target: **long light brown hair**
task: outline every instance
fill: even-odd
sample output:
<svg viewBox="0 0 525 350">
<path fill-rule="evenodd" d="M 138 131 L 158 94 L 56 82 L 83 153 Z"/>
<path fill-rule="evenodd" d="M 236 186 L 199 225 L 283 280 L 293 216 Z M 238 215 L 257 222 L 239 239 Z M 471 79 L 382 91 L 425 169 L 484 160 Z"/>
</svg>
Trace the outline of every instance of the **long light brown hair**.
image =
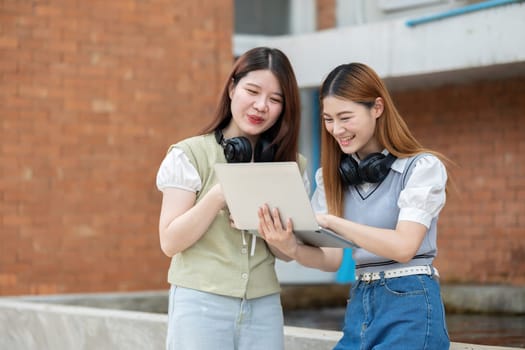
<svg viewBox="0 0 525 350">
<path fill-rule="evenodd" d="M 217 129 L 223 129 L 229 124 L 232 118 L 231 107 L 231 99 L 229 95 L 230 88 L 236 84 L 251 71 L 262 70 L 270 70 L 276 77 L 282 90 L 283 98 L 283 111 L 274 125 L 263 133 L 260 137 L 263 137 L 276 147 L 274 161 L 296 161 L 298 150 L 298 143 L 300 124 L 300 110 L 299 89 L 291 63 L 285 54 L 278 49 L 265 47 L 257 47 L 246 52 L 237 59 L 231 72 L 224 85 L 214 117 L 211 123 L 203 129 L 202 134 L 210 133 Z"/>
<path fill-rule="evenodd" d="M 440 153 L 423 147 L 410 131 L 406 123 L 397 110 L 390 95 L 383 82 L 373 69 L 362 63 L 351 63 L 341 65 L 332 70 L 325 79 L 320 88 L 320 106 L 322 111 L 324 98 L 331 96 L 352 101 L 372 108 L 377 98 L 382 97 L 384 104 L 384 111 L 377 121 L 374 133 L 379 144 L 389 152 L 399 158 L 409 157 L 422 153 L 430 153 L 435 155 L 443 161 L 449 163 L 448 159 Z M 328 212 L 338 216 L 342 216 L 345 190 L 341 181 L 338 170 L 340 161 L 343 153 L 333 136 L 328 131 L 322 124 L 321 145 L 321 162 Z"/>
</svg>

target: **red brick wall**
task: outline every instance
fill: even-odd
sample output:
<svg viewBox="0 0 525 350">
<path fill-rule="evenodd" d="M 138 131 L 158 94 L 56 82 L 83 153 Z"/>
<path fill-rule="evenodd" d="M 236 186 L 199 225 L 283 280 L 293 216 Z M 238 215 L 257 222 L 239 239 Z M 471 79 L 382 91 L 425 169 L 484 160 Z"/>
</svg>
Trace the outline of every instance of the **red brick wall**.
<svg viewBox="0 0 525 350">
<path fill-rule="evenodd" d="M 451 194 L 440 218 L 438 238 L 439 254 L 436 264 L 440 269 L 445 282 L 492 283 L 507 283 L 525 286 L 525 125 L 524 121 L 525 101 L 525 78 L 488 81 L 459 86 L 448 86 L 436 89 L 396 93 L 394 97 L 399 108 L 417 137 L 427 146 L 442 152 L 458 164 L 451 170 L 458 190 L 457 194 Z"/>
<path fill-rule="evenodd" d="M 437 89 L 396 93 L 395 100 L 400 110 L 407 119 L 411 128 L 423 144 L 444 153 L 459 166 L 451 170 L 458 190 L 457 194 L 451 193 L 440 219 L 438 238 L 439 254 L 435 264 L 441 269 L 443 282 L 486 283 L 507 283 L 525 286 L 525 129 L 523 120 L 525 108 L 525 79 L 516 79 L 488 81 L 460 86 L 449 86 Z M 317 0 L 317 26 L 319 30 L 336 27 L 335 0 Z"/>
<path fill-rule="evenodd" d="M 161 196 L 155 187 L 155 174 L 168 145 L 199 130 L 212 113 L 222 83 L 232 64 L 231 43 L 233 5 L 231 1 L 111 0 L 70 1 L 66 0 L 31 1 L 27 0 L 3 0 L 0 6 L 0 295 L 116 291 L 167 288 L 166 275 L 169 259 L 160 252 L 157 227 Z"/>
</svg>

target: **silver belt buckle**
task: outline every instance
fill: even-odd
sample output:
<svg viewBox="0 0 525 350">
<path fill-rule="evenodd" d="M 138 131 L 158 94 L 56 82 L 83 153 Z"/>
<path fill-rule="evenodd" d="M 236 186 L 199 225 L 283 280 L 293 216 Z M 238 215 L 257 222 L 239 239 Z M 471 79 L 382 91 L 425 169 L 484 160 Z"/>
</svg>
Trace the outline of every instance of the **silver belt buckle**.
<svg viewBox="0 0 525 350">
<path fill-rule="evenodd" d="M 361 281 L 363 281 L 368 284 L 369 283 L 371 283 L 373 279 L 373 274 L 371 273 L 363 273 L 361 276 Z"/>
</svg>

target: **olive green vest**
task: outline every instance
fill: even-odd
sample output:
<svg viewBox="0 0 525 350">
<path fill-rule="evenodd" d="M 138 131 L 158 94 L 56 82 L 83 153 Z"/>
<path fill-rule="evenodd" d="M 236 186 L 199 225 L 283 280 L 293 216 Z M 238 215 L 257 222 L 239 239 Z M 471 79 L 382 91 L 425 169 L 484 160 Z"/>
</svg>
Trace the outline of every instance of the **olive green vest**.
<svg viewBox="0 0 525 350">
<path fill-rule="evenodd" d="M 179 286 L 222 295 L 250 299 L 280 292 L 279 284 L 274 266 L 276 260 L 263 239 L 257 238 L 254 256 L 249 255 L 252 242 L 252 235 L 246 232 L 244 241 L 241 231 L 231 227 L 227 208 L 221 210 L 204 235 L 189 248 L 175 255 L 172 259 L 168 274 L 168 282 Z M 197 203 L 217 181 L 213 167 L 214 163 L 227 163 L 222 148 L 216 141 L 213 133 L 186 139 L 170 147 L 177 147 L 184 152 L 199 174 L 202 182 L 202 188 L 197 194 Z M 301 172 L 305 169 L 306 161 L 304 157 L 299 154 L 299 161 Z"/>
</svg>

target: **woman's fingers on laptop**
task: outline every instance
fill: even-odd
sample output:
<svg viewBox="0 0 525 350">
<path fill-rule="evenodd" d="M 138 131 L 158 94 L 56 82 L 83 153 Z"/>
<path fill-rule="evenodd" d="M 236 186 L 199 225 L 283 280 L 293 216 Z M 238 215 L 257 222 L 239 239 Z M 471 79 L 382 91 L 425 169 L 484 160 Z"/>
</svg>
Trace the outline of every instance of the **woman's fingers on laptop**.
<svg viewBox="0 0 525 350">
<path fill-rule="evenodd" d="M 259 230 L 264 232 L 260 232 L 262 236 L 271 240 L 277 240 L 281 241 L 289 239 L 292 234 L 293 228 L 291 219 L 288 219 L 286 223 L 286 228 L 283 228 L 283 224 L 281 220 L 280 213 L 278 209 L 273 207 L 272 211 L 266 203 L 261 207 L 260 207 L 258 212 L 259 218 Z"/>
<path fill-rule="evenodd" d="M 261 235 L 264 239 L 267 239 L 267 234 L 269 230 L 268 225 L 267 215 L 265 212 L 265 205 L 264 205 L 258 209 L 259 226 L 258 230 Z"/>
<path fill-rule="evenodd" d="M 276 230 L 275 221 L 271 212 L 267 204 L 263 204 L 259 209 L 258 213 L 259 219 L 259 226 L 263 233 L 261 233 L 265 238 L 269 236 L 270 235 L 274 235 Z"/>
<path fill-rule="evenodd" d="M 265 203 L 258 211 L 259 219 L 259 232 L 264 239 L 272 246 L 277 248 L 282 253 L 292 259 L 294 255 L 298 244 L 293 233 L 293 227 L 291 219 L 288 219 L 286 223 L 286 229 L 284 229 L 280 218 L 280 212 L 275 207 L 272 211 Z"/>
</svg>

